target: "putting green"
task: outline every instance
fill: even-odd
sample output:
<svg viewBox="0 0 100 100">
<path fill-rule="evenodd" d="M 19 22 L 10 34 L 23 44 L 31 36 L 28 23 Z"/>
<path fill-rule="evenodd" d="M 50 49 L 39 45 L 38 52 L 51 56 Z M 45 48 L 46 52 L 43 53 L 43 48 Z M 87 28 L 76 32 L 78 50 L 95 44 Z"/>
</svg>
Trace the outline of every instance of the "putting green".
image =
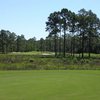
<svg viewBox="0 0 100 100">
<path fill-rule="evenodd" d="M 40 71 L 0 71 L 0 100 L 100 100 L 100 71 L 90 70 L 69 70 L 43 70 Z"/>
</svg>

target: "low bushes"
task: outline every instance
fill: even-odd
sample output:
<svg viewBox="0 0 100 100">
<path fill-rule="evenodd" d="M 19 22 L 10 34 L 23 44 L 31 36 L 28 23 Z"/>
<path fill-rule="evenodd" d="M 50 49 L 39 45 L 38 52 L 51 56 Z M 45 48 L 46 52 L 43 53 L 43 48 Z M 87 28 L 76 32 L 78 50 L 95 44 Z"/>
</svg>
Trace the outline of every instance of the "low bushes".
<svg viewBox="0 0 100 100">
<path fill-rule="evenodd" d="M 52 56 L 47 56 L 47 57 L 43 55 L 44 56 L 38 55 L 17 55 L 11 54 L 13 55 L 6 54 L 8 55 L 1 55 L 0 58 L 0 70 L 65 70 L 69 69 L 73 70 L 73 69 L 77 70 L 77 69 L 81 70 L 85 70 L 100 69 L 100 59 L 98 58 L 96 59 L 92 58 L 94 59 L 90 58 L 92 59 L 84 58 L 86 59 L 81 59 L 77 57 L 71 57 L 61 58 L 63 57 L 56 58 Z"/>
</svg>

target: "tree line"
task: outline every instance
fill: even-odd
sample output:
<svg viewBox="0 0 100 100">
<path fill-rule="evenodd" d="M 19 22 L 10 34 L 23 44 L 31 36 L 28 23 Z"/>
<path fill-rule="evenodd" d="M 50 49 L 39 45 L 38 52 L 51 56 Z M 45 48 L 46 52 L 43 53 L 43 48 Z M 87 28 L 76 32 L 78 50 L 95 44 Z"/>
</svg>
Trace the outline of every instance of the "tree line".
<svg viewBox="0 0 100 100">
<path fill-rule="evenodd" d="M 0 53 L 6 54 L 12 52 L 23 52 L 38 51 L 42 51 L 40 52 L 45 51 L 50 51 L 51 50 L 49 44 L 48 39 L 44 39 L 42 38 L 39 40 L 36 39 L 36 37 L 31 38 L 27 39 L 26 40 L 23 34 L 21 35 L 16 35 L 16 33 L 12 32 L 8 31 L 10 30 L 4 30 L 3 28 L 0 32 Z M 51 48 L 53 48 L 52 46 Z"/>
<path fill-rule="evenodd" d="M 90 53 L 100 53 L 100 20 L 95 13 L 94 14 L 91 10 L 87 11 L 85 9 L 81 9 L 77 14 L 65 8 L 61 9 L 61 11 L 56 11 L 50 14 L 46 23 L 46 31 L 50 32 L 49 33 L 49 38 L 54 39 L 54 46 L 55 56 L 61 55 L 61 52 L 63 52 L 63 56 L 64 58 L 67 52 L 71 53 L 71 54 L 73 57 L 75 53 L 77 53 L 81 54 L 81 57 L 84 58 L 84 53 L 87 53 L 88 51 L 88 55 L 90 58 Z"/>
<path fill-rule="evenodd" d="M 34 51 L 35 49 L 35 44 L 36 38 L 34 37 L 35 38 L 31 38 L 27 40 L 25 39 L 24 35 L 16 35 L 16 33 L 8 31 L 9 30 L 1 30 L 0 33 L 0 52 L 5 54 L 11 52 L 19 52 Z"/>
<path fill-rule="evenodd" d="M 55 52 L 55 55 L 56 57 L 61 56 L 65 57 L 67 53 L 73 56 L 77 53 L 78 53 L 80 57 L 84 58 L 84 53 L 88 53 L 89 58 L 90 57 L 90 53 L 100 53 L 100 20 L 95 13 L 94 14 L 91 10 L 87 11 L 85 9 L 81 9 L 77 14 L 65 8 L 64 8 L 60 10 L 62 11 L 56 11 L 50 14 L 47 21 L 46 22 L 46 31 L 50 32 L 49 33 L 49 34 L 45 39 L 41 38 L 40 40 L 37 40 L 36 37 L 31 38 L 27 40 L 28 39 L 25 39 L 24 35 L 16 35 L 16 33 L 12 32 L 11 32 L 8 30 L 1 30 L 0 33 L 0 51 L 1 53 L 18 52 L 24 52 L 35 51 L 39 51 L 43 52 L 44 51 Z"/>
</svg>

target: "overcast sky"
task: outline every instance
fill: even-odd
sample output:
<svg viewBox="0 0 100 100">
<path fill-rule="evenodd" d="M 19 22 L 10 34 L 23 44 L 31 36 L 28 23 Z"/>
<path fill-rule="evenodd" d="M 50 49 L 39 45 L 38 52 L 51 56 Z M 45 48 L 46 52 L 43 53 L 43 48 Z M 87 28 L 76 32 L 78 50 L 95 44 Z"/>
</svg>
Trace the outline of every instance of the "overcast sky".
<svg viewBox="0 0 100 100">
<path fill-rule="evenodd" d="M 47 17 L 48 17 L 50 13 L 61 10 L 62 8 L 66 8 L 72 11 L 77 13 L 80 9 L 85 8 L 86 10 L 90 10 L 90 9 L 95 13 L 96 13 L 99 18 L 100 18 L 100 0 L 0 0 L 0 29 L 3 29 L 8 30 L 12 32 L 14 32 L 18 35 L 19 35 L 23 34 L 27 40 L 28 39 L 31 38 L 35 36 L 37 39 L 44 38 L 48 35 L 48 32 L 45 32 L 45 26 L 46 28 L 45 22 L 47 21 Z"/>
</svg>

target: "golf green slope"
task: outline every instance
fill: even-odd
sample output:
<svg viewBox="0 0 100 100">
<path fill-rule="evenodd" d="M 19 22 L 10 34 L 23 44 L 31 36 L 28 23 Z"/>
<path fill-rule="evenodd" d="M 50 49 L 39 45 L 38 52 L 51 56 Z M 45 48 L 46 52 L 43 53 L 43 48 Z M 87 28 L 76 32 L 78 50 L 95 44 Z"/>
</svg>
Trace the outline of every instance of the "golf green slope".
<svg viewBox="0 0 100 100">
<path fill-rule="evenodd" d="M 92 71 L 94 70 L 89 71 L 85 70 L 85 71 L 74 70 L 70 71 L 72 70 L 63 71 L 65 70 L 60 71 L 56 70 L 47 71 L 43 70 L 45 71 L 0 71 L 0 100 L 100 100 L 100 71 Z"/>
</svg>

